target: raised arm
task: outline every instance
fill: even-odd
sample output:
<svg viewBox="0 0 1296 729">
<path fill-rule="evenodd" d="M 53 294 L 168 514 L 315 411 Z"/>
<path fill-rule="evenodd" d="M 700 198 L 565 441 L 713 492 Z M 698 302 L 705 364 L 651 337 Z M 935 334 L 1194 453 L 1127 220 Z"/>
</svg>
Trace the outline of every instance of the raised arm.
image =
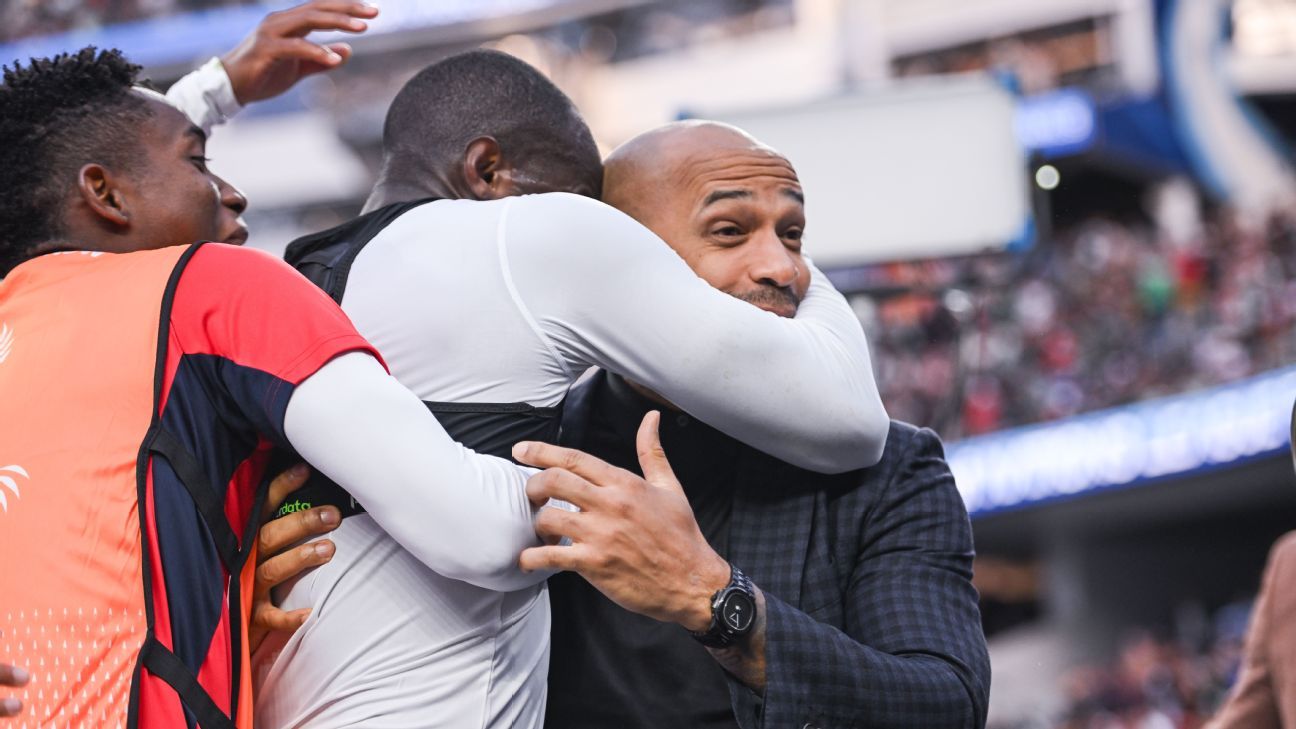
<svg viewBox="0 0 1296 729">
<path fill-rule="evenodd" d="M 532 509 L 525 493 L 525 480 L 532 471 L 495 457 L 479 455 L 453 441 L 417 397 L 393 379 L 371 355 L 352 352 L 331 361 L 296 387 L 289 401 L 284 420 L 285 436 L 301 456 L 352 494 L 383 529 L 430 568 L 443 575 L 489 589 L 511 591 L 542 581 L 548 573 L 521 573 L 516 560 L 522 549 L 539 544 L 534 531 Z"/>
<path fill-rule="evenodd" d="M 809 292 L 794 319 L 781 318 L 712 288 L 695 274 L 663 241 L 631 218 L 604 204 L 574 195 L 558 194 L 516 199 L 508 210 L 501 237 L 501 255 L 521 305 L 563 358 L 606 368 L 655 390 L 682 409 L 734 437 L 795 465 L 830 474 L 873 465 L 880 459 L 889 423 L 878 393 L 863 330 L 844 298 L 815 270 Z"/>
<path fill-rule="evenodd" d="M 350 57 L 351 49 L 346 43 L 317 44 L 304 37 L 313 31 L 336 30 L 358 33 L 368 28 L 364 21 L 379 14 L 376 6 L 350 0 L 312 0 L 299 6 L 268 14 L 238 46 L 220 58 L 213 58 L 195 71 L 179 79 L 167 92 L 167 98 L 208 135 L 216 124 L 224 123 L 247 104 L 281 95 L 305 76 L 339 67 Z"/>
</svg>

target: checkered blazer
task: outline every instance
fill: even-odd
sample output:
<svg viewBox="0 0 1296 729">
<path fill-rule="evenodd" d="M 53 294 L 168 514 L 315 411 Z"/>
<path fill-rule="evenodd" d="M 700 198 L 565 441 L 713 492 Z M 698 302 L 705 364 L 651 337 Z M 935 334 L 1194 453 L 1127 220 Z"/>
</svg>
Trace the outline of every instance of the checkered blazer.
<svg viewBox="0 0 1296 729">
<path fill-rule="evenodd" d="M 728 681 L 736 717 L 743 729 L 868 727 L 981 728 L 985 726 L 990 678 L 990 668 L 972 576 L 973 544 L 969 519 L 935 433 L 893 420 L 882 461 L 872 468 L 831 476 L 800 469 L 744 446 L 735 463 L 740 484 L 731 516 L 728 559 L 750 576 L 766 597 L 766 687 L 763 699 L 732 678 Z M 565 425 L 577 419 L 591 389 L 603 385 L 601 373 L 571 393 Z"/>
</svg>

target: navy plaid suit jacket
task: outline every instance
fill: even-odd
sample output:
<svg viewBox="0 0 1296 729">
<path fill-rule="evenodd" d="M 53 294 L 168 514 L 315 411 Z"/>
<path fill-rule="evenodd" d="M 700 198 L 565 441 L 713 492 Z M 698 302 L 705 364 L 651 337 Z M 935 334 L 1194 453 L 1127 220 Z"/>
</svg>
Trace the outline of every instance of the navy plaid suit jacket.
<svg viewBox="0 0 1296 729">
<path fill-rule="evenodd" d="M 735 461 L 740 485 L 732 510 L 727 559 L 748 574 L 765 595 L 767 686 L 762 698 L 730 676 L 730 693 L 736 717 L 743 729 L 864 727 L 981 728 L 985 726 L 990 678 L 990 667 L 972 577 L 973 544 L 970 522 L 935 433 L 893 420 L 882 461 L 872 468 L 831 476 L 805 471 L 745 446 Z M 569 394 L 562 441 L 578 447 L 592 391 L 606 384 L 602 371 Z"/>
</svg>

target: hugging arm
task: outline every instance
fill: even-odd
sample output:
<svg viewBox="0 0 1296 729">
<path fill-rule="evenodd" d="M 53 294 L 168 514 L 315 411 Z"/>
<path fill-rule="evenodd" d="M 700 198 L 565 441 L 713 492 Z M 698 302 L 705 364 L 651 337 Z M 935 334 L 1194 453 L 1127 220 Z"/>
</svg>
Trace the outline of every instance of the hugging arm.
<svg viewBox="0 0 1296 729">
<path fill-rule="evenodd" d="M 514 201 L 508 213 L 500 252 L 521 304 L 556 348 L 571 360 L 597 365 L 627 377 L 660 393 L 675 405 L 737 439 L 797 466 L 833 474 L 873 465 L 879 460 L 890 423 L 877 390 L 864 331 L 847 303 L 820 272 L 812 269 L 811 287 L 794 319 L 781 318 L 715 289 L 702 280 L 662 240 L 633 219 L 608 206 L 576 195 L 548 195 L 546 205 L 525 198 Z"/>
<path fill-rule="evenodd" d="M 383 529 L 430 568 L 443 575 L 489 589 L 512 591 L 544 580 L 546 573 L 522 573 L 517 566 L 517 555 L 525 548 L 539 544 L 533 527 L 533 511 L 525 493 L 525 480 L 531 472 L 503 459 L 477 454 L 452 440 L 419 399 L 391 377 L 374 357 L 355 351 L 332 360 L 296 388 L 287 406 L 284 429 L 291 446 L 309 463 L 350 492 Z"/>
</svg>

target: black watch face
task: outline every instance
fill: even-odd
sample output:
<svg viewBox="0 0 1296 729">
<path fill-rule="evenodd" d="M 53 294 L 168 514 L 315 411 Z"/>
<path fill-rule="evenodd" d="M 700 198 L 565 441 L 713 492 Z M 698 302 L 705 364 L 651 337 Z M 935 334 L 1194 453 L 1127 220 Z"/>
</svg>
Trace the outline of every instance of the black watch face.
<svg viewBox="0 0 1296 729">
<path fill-rule="evenodd" d="M 721 608 L 721 616 L 727 628 L 732 631 L 739 634 L 747 632 L 750 628 L 755 618 L 755 605 L 750 596 L 740 592 L 731 592 L 725 599 Z"/>
</svg>

